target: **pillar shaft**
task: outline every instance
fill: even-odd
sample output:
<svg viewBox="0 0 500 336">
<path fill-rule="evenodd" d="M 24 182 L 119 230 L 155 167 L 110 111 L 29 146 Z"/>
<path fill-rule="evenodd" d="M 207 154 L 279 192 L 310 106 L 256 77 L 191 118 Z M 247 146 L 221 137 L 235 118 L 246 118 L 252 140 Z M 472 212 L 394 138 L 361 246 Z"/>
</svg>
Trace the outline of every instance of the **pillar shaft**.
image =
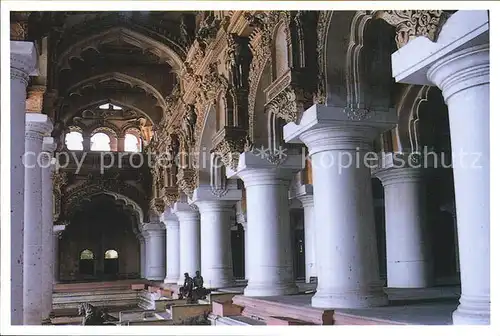
<svg viewBox="0 0 500 336">
<path fill-rule="evenodd" d="M 233 206 L 235 202 L 227 201 L 197 201 L 196 203 L 200 212 L 200 218 L 201 232 L 203 232 L 203 238 L 201 241 L 201 273 L 204 279 L 205 288 L 216 288 L 229 287 L 234 283 L 231 248 L 231 232 L 232 218 L 234 214 Z"/>
<path fill-rule="evenodd" d="M 310 283 L 312 277 L 317 277 L 316 262 L 316 240 L 315 236 L 316 232 L 315 227 L 314 202 L 312 193 L 305 193 L 296 197 L 302 202 L 304 213 L 304 226 L 305 260 L 305 264 L 306 283 Z"/>
<path fill-rule="evenodd" d="M 53 219 L 53 206 L 52 161 L 52 154 L 55 149 L 54 139 L 50 137 L 43 138 L 43 148 L 44 154 L 41 161 L 42 167 L 42 248 L 42 261 L 43 265 L 42 272 L 42 300 L 43 304 L 42 319 L 48 319 L 52 308 L 53 280 L 54 268 Z"/>
<path fill-rule="evenodd" d="M 11 74 L 11 84 L 10 88 L 11 100 L 10 122 L 11 150 L 11 187 L 10 191 L 11 201 L 11 288 L 11 323 L 14 325 L 23 325 L 23 274 L 24 242 L 24 166 L 22 162 L 22 158 L 25 150 L 25 139 L 23 138 L 25 126 L 26 88 L 29 80 L 29 76 L 35 69 L 37 54 L 33 43 L 29 42 L 11 41 L 11 66 L 10 70 Z"/>
<path fill-rule="evenodd" d="M 317 226 L 316 236 L 317 252 L 316 258 L 318 281 L 316 292 L 311 301 L 312 307 L 325 308 L 359 308 L 384 305 L 388 302 L 383 290 L 383 283 L 380 279 L 371 183 L 371 173 L 369 165 L 365 162 L 366 154 L 371 151 L 371 143 L 383 129 L 392 127 L 392 122 L 397 117 L 389 113 L 371 116 L 369 120 L 346 120 L 345 109 L 318 105 L 314 105 L 304 113 L 300 124 L 290 123 L 284 127 L 285 140 L 289 142 L 303 142 L 308 148 L 311 159 L 314 194 L 314 209 Z"/>
<path fill-rule="evenodd" d="M 163 281 L 165 276 L 165 229 L 158 223 L 153 224 L 148 222 L 143 229 L 143 231 L 145 238 L 145 246 L 147 258 L 145 267 L 146 279 L 157 281 Z"/>
<path fill-rule="evenodd" d="M 39 160 L 42 149 L 42 143 L 43 135 L 51 131 L 51 124 L 46 115 L 35 113 L 31 113 L 26 115 L 26 131 L 25 135 L 26 143 L 25 148 L 26 152 L 24 157 L 25 171 L 24 220 L 25 224 L 24 235 L 24 322 L 25 325 L 40 325 L 42 321 L 42 314 L 43 306 L 42 302 L 43 284 L 41 284 L 43 267 L 42 244 L 42 226 L 43 222 L 42 211 L 42 171 Z"/>
<path fill-rule="evenodd" d="M 384 186 L 385 200 L 385 217 L 387 264 L 387 287 L 394 288 L 421 288 L 430 287 L 434 281 L 433 272 L 432 257 L 430 251 L 430 242 L 426 219 L 425 194 L 425 182 L 423 173 L 420 169 L 412 168 L 393 168 L 381 171 L 376 174 Z"/>
<path fill-rule="evenodd" d="M 177 283 L 181 276 L 180 267 L 180 246 L 179 242 L 180 238 L 179 231 L 180 230 L 178 217 L 172 214 L 170 208 L 164 212 L 164 221 L 166 229 L 166 275 L 163 283 Z"/>
<path fill-rule="evenodd" d="M 180 264 L 180 274 L 177 284 L 184 284 L 184 273 L 188 272 L 190 276 L 194 276 L 195 272 L 200 270 L 201 263 L 200 258 L 200 220 L 198 211 L 193 208 L 186 203 L 178 202 L 174 204 L 174 214 L 178 217 L 179 221 Z"/>
<path fill-rule="evenodd" d="M 438 61 L 428 70 L 427 77 L 441 89 L 449 111 L 450 126 L 456 207 L 461 281 L 461 293 L 460 304 L 453 315 L 453 324 L 490 324 L 490 186 L 489 129 L 490 101 L 489 56 L 489 45 L 476 45 L 451 54 Z"/>
<path fill-rule="evenodd" d="M 146 255 L 145 240 L 142 236 L 139 238 L 140 248 L 140 275 L 142 279 L 145 279 L 146 277 L 146 271 L 145 273 L 146 265 Z"/>
</svg>

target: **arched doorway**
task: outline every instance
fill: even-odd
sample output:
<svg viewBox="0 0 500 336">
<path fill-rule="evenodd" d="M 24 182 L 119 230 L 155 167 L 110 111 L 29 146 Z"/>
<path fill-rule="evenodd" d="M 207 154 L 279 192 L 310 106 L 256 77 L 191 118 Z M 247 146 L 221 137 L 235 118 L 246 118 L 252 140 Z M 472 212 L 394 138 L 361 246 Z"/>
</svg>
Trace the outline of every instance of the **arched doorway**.
<svg viewBox="0 0 500 336">
<path fill-rule="evenodd" d="M 91 250 L 87 249 L 85 249 L 80 253 L 79 260 L 79 272 L 82 277 L 87 278 L 91 278 L 95 276 L 95 258 L 94 254 Z"/>
<path fill-rule="evenodd" d="M 110 278 L 108 277 L 114 278 L 118 276 L 119 272 L 119 256 L 117 251 L 112 249 L 108 250 L 104 253 L 104 259 L 103 270 L 104 276 Z"/>
</svg>

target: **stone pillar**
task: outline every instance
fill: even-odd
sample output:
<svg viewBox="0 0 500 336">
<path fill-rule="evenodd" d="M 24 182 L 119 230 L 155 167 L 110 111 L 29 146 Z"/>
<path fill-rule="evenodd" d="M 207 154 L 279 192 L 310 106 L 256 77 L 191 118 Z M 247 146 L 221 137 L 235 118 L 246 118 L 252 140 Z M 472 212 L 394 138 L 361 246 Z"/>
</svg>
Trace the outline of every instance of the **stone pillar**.
<svg viewBox="0 0 500 336">
<path fill-rule="evenodd" d="M 316 293 L 313 297 L 311 303 L 313 307 L 324 308 L 357 308 L 386 305 L 388 301 L 383 291 L 383 283 L 380 279 L 371 183 L 371 172 L 365 160 L 367 153 L 371 151 L 371 143 L 380 132 L 393 126 L 389 121 L 395 122 L 397 118 L 396 113 L 378 112 L 366 121 L 349 120 L 343 108 L 314 105 L 305 111 L 299 125 L 291 122 L 284 127 L 285 141 L 290 142 L 303 142 L 308 148 L 312 163 L 314 194 L 315 221 L 322 224 L 316 236 L 318 254 L 316 254 L 318 282 Z"/>
<path fill-rule="evenodd" d="M 22 160 L 25 149 L 25 141 L 23 137 L 25 126 L 25 119 L 26 89 L 30 75 L 34 73 L 36 65 L 37 53 L 33 43 L 31 42 L 11 41 L 11 66 L 10 70 L 11 74 L 11 83 L 10 87 L 11 101 L 10 121 L 11 145 L 11 179 L 11 187 L 10 191 L 11 199 L 11 292 L 11 321 L 12 325 L 23 325 L 23 274 L 24 242 L 24 176 L 25 172 Z"/>
<path fill-rule="evenodd" d="M 217 196 L 213 194 L 210 186 L 204 185 L 199 186 L 193 193 L 193 202 L 198 207 L 200 214 L 200 224 L 203 235 L 201 242 L 201 274 L 204 279 L 204 284 L 206 288 L 220 288 L 233 286 L 234 282 L 231 247 L 231 228 L 235 214 L 234 206 L 237 201 L 241 199 L 241 190 L 236 189 L 236 184 L 234 184 L 234 189 L 228 189 L 223 196 Z"/>
<path fill-rule="evenodd" d="M 145 278 L 149 280 L 159 281 L 163 281 L 165 276 L 165 230 L 163 226 L 159 223 L 145 223 L 142 229 L 145 239 L 145 248 L 147 257 L 145 267 Z"/>
<path fill-rule="evenodd" d="M 23 281 L 24 291 L 24 325 L 40 325 L 42 321 L 42 295 L 43 287 L 41 283 L 42 279 L 43 262 L 42 249 L 42 172 L 41 165 L 37 161 L 42 151 L 42 144 L 43 136 L 52 130 L 52 125 L 49 119 L 46 115 L 37 113 L 30 113 L 26 115 L 25 152 L 24 160 L 25 168 L 24 223 L 24 277 Z"/>
<path fill-rule="evenodd" d="M 124 152 L 125 150 L 125 138 L 123 137 L 118 137 L 117 140 L 117 151 L 120 152 Z"/>
<path fill-rule="evenodd" d="M 145 273 L 146 265 L 146 255 L 145 240 L 143 236 L 139 234 L 138 236 L 137 234 L 137 239 L 139 240 L 140 246 L 140 277 L 143 279 L 147 278 L 146 277 L 146 271 Z"/>
<path fill-rule="evenodd" d="M 312 278 L 317 277 L 316 266 L 316 240 L 315 236 L 316 232 L 315 227 L 314 204 L 313 195 L 313 185 L 302 185 L 297 191 L 295 196 L 302 204 L 304 212 L 304 229 L 305 251 L 305 261 L 306 283 L 310 283 Z"/>
<path fill-rule="evenodd" d="M 489 87 L 489 45 L 479 45 L 455 52 L 438 61 L 429 69 L 428 78 L 442 89 L 443 95 L 449 110 L 449 114 L 453 164 L 461 277 L 461 293 L 460 304 L 453 315 L 454 324 L 490 324 L 490 187 L 489 128 L 490 100 Z"/>
<path fill-rule="evenodd" d="M 173 214 L 171 209 L 167 208 L 163 215 L 163 219 L 166 229 L 166 275 L 163 283 L 168 283 L 175 284 L 179 280 L 181 276 L 180 267 L 180 248 L 179 221 L 177 217 Z"/>
<path fill-rule="evenodd" d="M 393 75 L 398 82 L 416 84 L 430 85 L 434 84 L 442 90 L 444 101 L 448 106 L 450 127 L 456 208 L 460 263 L 461 291 L 460 305 L 453 314 L 453 324 L 490 324 L 490 156 L 489 126 L 490 109 L 489 104 L 490 98 L 489 13 L 485 10 L 479 11 L 459 11 L 453 14 L 442 28 L 436 41 L 432 42 L 423 38 L 412 40 L 392 55 Z"/>
<path fill-rule="evenodd" d="M 423 170 L 415 168 L 389 168 L 377 172 L 376 176 L 380 179 L 384 187 L 387 264 L 387 288 L 423 288 L 432 286 L 434 279 L 432 257 L 430 250 L 430 242 L 426 219 L 425 194 L 425 183 Z"/>
<path fill-rule="evenodd" d="M 244 222 L 240 222 L 244 230 L 244 251 L 245 267 L 245 271 L 244 269 L 245 275 L 245 279 L 248 280 L 248 276 L 249 272 L 248 270 L 249 258 L 248 251 L 249 247 L 248 238 L 248 225 L 246 221 Z"/>
<path fill-rule="evenodd" d="M 111 135 L 109 136 L 110 138 L 110 151 L 114 151 L 112 152 L 118 151 L 118 147 L 117 138 Z"/>
<path fill-rule="evenodd" d="M 67 226 L 63 225 L 54 225 L 52 230 L 53 236 L 52 234 L 53 244 L 53 285 L 59 283 L 59 243 L 61 236 L 62 232 L 65 228 Z"/>
<path fill-rule="evenodd" d="M 274 296 L 292 294 L 298 291 L 294 278 L 291 242 L 290 220 L 288 202 L 288 190 L 290 181 L 294 173 L 301 169 L 301 158 L 297 156 L 288 156 L 278 166 L 249 152 L 240 154 L 239 163 L 236 171 L 228 171 L 228 177 L 238 177 L 242 179 L 245 185 L 246 191 L 248 245 L 246 249 L 248 263 L 246 268 L 248 283 L 243 295 L 250 296 Z"/>
<path fill-rule="evenodd" d="M 52 168 L 53 170 L 52 157 L 53 152 L 56 147 L 53 137 L 45 137 L 43 140 L 43 148 L 44 154 L 41 158 L 42 176 L 42 264 L 42 303 L 43 307 L 42 314 L 42 319 L 47 320 L 52 309 L 53 280 L 54 270 L 53 219 L 53 197 Z"/>
<path fill-rule="evenodd" d="M 84 153 L 85 152 L 89 152 L 91 149 L 91 139 L 90 135 L 84 133 L 83 135 L 82 133 L 82 139 L 83 137 L 82 143 Z"/>
<path fill-rule="evenodd" d="M 200 222 L 199 213 L 195 206 L 191 206 L 183 202 L 175 202 L 173 212 L 179 220 L 180 263 L 180 275 L 177 283 L 181 285 L 184 283 L 184 273 L 188 272 L 191 277 L 193 277 L 196 271 L 200 271 Z"/>
</svg>

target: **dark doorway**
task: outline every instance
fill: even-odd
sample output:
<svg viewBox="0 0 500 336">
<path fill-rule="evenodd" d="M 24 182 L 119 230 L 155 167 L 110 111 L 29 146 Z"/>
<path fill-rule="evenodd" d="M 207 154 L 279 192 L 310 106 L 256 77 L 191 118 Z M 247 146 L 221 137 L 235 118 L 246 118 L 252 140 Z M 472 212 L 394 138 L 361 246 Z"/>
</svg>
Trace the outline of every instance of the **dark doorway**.
<svg viewBox="0 0 500 336">
<path fill-rule="evenodd" d="M 294 260 L 295 276 L 297 280 L 305 279 L 305 254 L 304 233 L 304 229 L 296 229 L 294 232 Z"/>
<path fill-rule="evenodd" d="M 118 254 L 116 250 L 108 250 L 105 252 L 104 259 L 104 267 L 103 272 L 105 277 L 108 278 L 117 278 L 119 274 L 119 261 Z"/>
<path fill-rule="evenodd" d="M 79 274 L 85 278 L 94 277 L 95 275 L 95 260 L 93 252 L 91 250 L 85 249 L 87 250 L 83 250 L 80 254 L 79 263 Z"/>
<path fill-rule="evenodd" d="M 237 230 L 231 230 L 231 243 L 232 253 L 233 271 L 233 275 L 235 279 L 245 279 L 244 269 L 245 271 L 245 255 L 244 236 L 244 232 L 243 227 L 239 224 L 237 224 Z"/>
</svg>

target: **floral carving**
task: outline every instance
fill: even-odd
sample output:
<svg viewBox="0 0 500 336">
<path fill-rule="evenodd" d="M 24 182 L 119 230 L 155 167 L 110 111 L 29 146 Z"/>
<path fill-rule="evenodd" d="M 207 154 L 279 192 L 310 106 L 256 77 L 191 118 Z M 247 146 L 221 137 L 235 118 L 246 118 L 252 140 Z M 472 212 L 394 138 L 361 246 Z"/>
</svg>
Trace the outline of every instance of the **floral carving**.
<svg viewBox="0 0 500 336">
<path fill-rule="evenodd" d="M 197 183 L 196 180 L 197 176 L 197 172 L 192 168 L 180 168 L 178 174 L 177 173 L 177 178 L 179 189 L 180 191 L 184 192 L 187 196 L 191 197 L 193 192 L 196 187 Z"/>
<path fill-rule="evenodd" d="M 390 10 L 386 11 L 377 11 L 374 13 L 374 17 L 383 19 L 389 24 L 396 28 L 396 43 L 398 48 L 401 48 L 413 39 L 419 36 L 424 36 L 434 42 L 436 41 L 440 30 L 442 26 L 448 18 L 449 14 L 442 10 Z"/>
<path fill-rule="evenodd" d="M 216 144 L 212 151 L 217 153 L 220 157 L 225 166 L 229 167 L 233 170 L 236 170 L 239 160 L 239 155 L 245 150 L 246 138 L 239 137 L 241 138 L 225 138 Z"/>
<path fill-rule="evenodd" d="M 179 189 L 176 187 L 164 187 L 162 191 L 163 196 L 163 200 L 165 204 L 165 206 L 169 207 L 173 207 L 174 203 L 178 201 L 179 197 Z"/>
</svg>

